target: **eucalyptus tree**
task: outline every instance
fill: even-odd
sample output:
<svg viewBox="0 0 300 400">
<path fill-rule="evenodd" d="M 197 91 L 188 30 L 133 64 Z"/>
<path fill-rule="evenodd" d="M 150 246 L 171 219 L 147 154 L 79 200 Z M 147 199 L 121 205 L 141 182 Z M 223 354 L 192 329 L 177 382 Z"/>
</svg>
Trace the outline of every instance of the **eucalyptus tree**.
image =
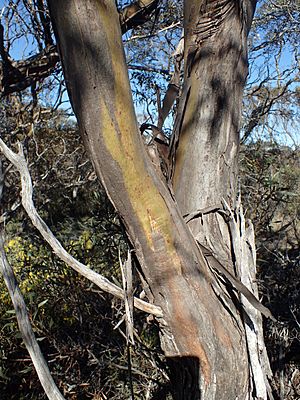
<svg viewBox="0 0 300 400">
<path fill-rule="evenodd" d="M 187 0 L 184 5 L 184 78 L 167 160 L 162 160 L 163 156 L 158 145 L 150 158 L 143 143 L 135 115 L 121 35 L 118 12 L 113 1 L 64 1 L 63 12 L 61 2 L 49 1 L 50 15 L 59 49 L 70 98 L 85 144 L 97 174 L 122 219 L 139 262 L 144 289 L 148 299 L 161 309 L 161 314 L 157 317 L 161 332 L 161 344 L 170 364 L 174 387 L 174 398 L 187 399 L 205 398 L 212 399 L 247 398 L 252 389 L 244 323 L 249 324 L 232 289 L 242 291 L 254 305 L 267 315 L 272 315 L 254 300 L 234 276 L 247 258 L 245 254 L 239 266 L 236 260 L 240 258 L 239 249 L 233 241 L 247 240 L 229 228 L 231 223 L 237 227 L 237 163 L 242 95 L 247 73 L 247 41 L 256 1 L 195 2 Z M 263 390 L 256 385 L 255 389 L 262 397 Z M 162 161 L 167 164 L 162 171 Z"/>
</svg>

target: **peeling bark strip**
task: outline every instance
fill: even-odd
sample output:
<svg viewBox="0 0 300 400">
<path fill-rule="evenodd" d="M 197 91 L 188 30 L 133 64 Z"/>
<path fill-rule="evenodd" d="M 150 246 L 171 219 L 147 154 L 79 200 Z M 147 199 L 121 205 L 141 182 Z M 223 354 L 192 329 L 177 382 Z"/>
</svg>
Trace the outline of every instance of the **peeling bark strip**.
<svg viewBox="0 0 300 400">
<path fill-rule="evenodd" d="M 263 336 L 262 321 L 261 315 L 255 311 L 249 303 L 243 297 L 241 300 L 244 309 L 247 314 L 246 318 L 250 319 L 251 323 L 246 325 L 246 332 L 247 344 L 250 362 L 251 373 L 257 399 L 267 399 L 269 394 L 270 400 L 274 400 L 268 383 L 268 379 L 272 380 L 272 373 L 269 362 Z M 229 222 L 230 230 L 235 258 L 235 263 L 238 276 L 245 285 L 250 288 L 257 297 L 258 291 L 256 280 L 256 257 L 255 246 L 254 229 L 251 221 L 245 221 L 242 206 L 239 199 L 235 215 L 231 214 Z"/>
<path fill-rule="evenodd" d="M 209 250 L 199 243 L 200 248 L 209 266 L 226 279 L 236 291 L 243 295 L 254 308 L 263 314 L 266 318 L 270 318 L 271 320 L 276 321 L 276 320 L 268 308 L 266 308 L 240 280 L 232 275 L 213 255 Z"/>
<path fill-rule="evenodd" d="M 192 16 L 195 18 L 195 24 L 189 24 L 189 28 L 187 31 L 187 38 L 194 41 L 195 45 L 199 45 L 208 38 L 212 38 L 218 31 L 220 27 L 224 22 L 230 15 L 234 11 L 236 4 L 231 0 L 212 0 L 208 1 L 202 1 L 200 5 L 200 13 L 196 13 Z"/>
<path fill-rule="evenodd" d="M 248 363 L 244 335 L 240 327 L 240 317 L 231 300 L 227 299 L 232 309 L 231 314 L 225 309 L 213 290 L 213 277 L 187 226 L 168 188 L 158 175 L 145 152 L 136 121 L 122 43 L 117 11 L 113 1 L 71 0 L 49 0 L 51 17 L 60 51 L 65 76 L 71 100 L 87 149 L 96 171 L 113 203 L 124 221 L 128 234 L 135 248 L 147 286 L 145 290 L 163 310 L 164 319 L 159 319 L 162 336 L 162 344 L 167 357 L 176 358 L 178 382 L 184 382 L 191 389 L 173 398 L 189 400 L 201 399 L 245 399 L 248 389 Z M 228 376 L 228 365 L 234 373 Z M 193 373 L 193 379 L 188 378 Z"/>
</svg>

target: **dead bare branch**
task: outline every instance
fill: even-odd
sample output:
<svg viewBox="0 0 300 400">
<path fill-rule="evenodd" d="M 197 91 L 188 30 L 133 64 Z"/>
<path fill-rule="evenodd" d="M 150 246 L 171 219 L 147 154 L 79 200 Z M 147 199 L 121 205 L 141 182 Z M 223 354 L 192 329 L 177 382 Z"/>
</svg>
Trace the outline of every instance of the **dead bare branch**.
<svg viewBox="0 0 300 400">
<path fill-rule="evenodd" d="M 120 299 L 124 300 L 124 293 L 123 289 L 114 284 L 104 277 L 81 263 L 68 253 L 57 239 L 44 221 L 39 215 L 35 207 L 32 199 L 33 191 L 31 178 L 23 152 L 22 145 L 19 143 L 19 153 L 14 153 L 0 138 L 0 148 L 3 153 L 8 159 L 17 169 L 21 178 L 22 190 L 21 194 L 22 198 L 22 204 L 33 224 L 51 247 L 54 253 L 63 261 L 77 272 L 92 282 L 104 291 L 113 295 Z M 154 305 L 137 298 L 134 298 L 134 306 L 139 309 L 153 315 L 160 317 L 162 316 L 162 312 L 160 308 Z"/>
<path fill-rule="evenodd" d="M 119 14 L 120 21 L 122 33 L 124 33 L 129 30 L 141 25 L 146 22 L 153 11 L 157 8 L 159 1 L 157 0 L 137 0 L 122 9 Z"/>
<path fill-rule="evenodd" d="M 42 386 L 49 400 L 65 400 L 55 383 L 52 377 L 45 359 L 41 351 L 33 331 L 27 311 L 25 302 L 19 287 L 12 268 L 7 259 L 4 247 L 4 241 L 3 234 L 1 231 L 0 238 L 0 251 L 1 255 L 0 260 L 0 270 L 2 274 L 14 307 L 15 312 L 18 324 L 23 340 L 28 351 L 38 376 Z"/>
</svg>

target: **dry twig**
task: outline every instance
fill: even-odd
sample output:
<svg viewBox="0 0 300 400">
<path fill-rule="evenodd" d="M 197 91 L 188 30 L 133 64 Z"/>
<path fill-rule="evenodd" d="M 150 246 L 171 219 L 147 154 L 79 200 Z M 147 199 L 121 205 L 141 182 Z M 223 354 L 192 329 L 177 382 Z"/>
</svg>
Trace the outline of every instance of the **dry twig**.
<svg viewBox="0 0 300 400">
<path fill-rule="evenodd" d="M 34 205 L 32 197 L 33 191 L 31 178 L 23 152 L 22 146 L 19 142 L 19 153 L 14 153 L 0 138 L 0 148 L 3 153 L 8 159 L 17 169 L 20 172 L 22 189 L 21 193 L 22 199 L 22 204 L 33 224 L 51 247 L 54 253 L 63 261 L 77 272 L 92 282 L 104 291 L 109 293 L 123 300 L 124 298 L 124 293 L 123 289 L 114 284 L 104 277 L 77 260 L 67 252 L 38 213 Z M 147 313 L 152 314 L 158 317 L 162 317 L 162 312 L 160 308 L 135 297 L 134 300 L 134 306 Z"/>
</svg>

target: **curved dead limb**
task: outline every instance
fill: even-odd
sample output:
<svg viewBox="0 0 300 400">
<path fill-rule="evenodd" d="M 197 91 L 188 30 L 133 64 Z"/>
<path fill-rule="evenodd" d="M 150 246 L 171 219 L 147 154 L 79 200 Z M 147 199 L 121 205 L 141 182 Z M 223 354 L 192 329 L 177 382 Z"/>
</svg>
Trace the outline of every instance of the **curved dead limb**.
<svg viewBox="0 0 300 400">
<path fill-rule="evenodd" d="M 31 325 L 24 300 L 16 279 L 13 270 L 6 257 L 4 246 L 4 242 L 2 232 L 0 238 L 0 251 L 1 255 L 0 260 L 0 270 L 2 274 L 14 307 L 18 324 L 23 340 L 31 358 L 36 371 L 42 386 L 49 400 L 65 400 L 65 399 L 57 387 L 52 377 L 45 359 L 44 358 L 34 334 Z"/>
<path fill-rule="evenodd" d="M 63 261 L 77 272 L 95 284 L 102 290 L 111 294 L 120 299 L 124 299 L 124 293 L 123 289 L 114 284 L 104 277 L 81 263 L 68 253 L 53 234 L 47 225 L 39 215 L 34 205 L 32 198 L 33 191 L 31 179 L 21 144 L 19 144 L 19 152 L 15 153 L 7 147 L 5 143 L 0 138 L 0 148 L 3 153 L 8 159 L 17 169 L 20 175 L 21 179 L 22 190 L 21 194 L 22 198 L 22 204 L 33 224 L 51 247 L 54 253 Z M 158 317 L 162 317 L 162 312 L 160 308 L 135 297 L 134 300 L 134 306 L 139 309 L 147 313 L 152 314 Z"/>
</svg>

